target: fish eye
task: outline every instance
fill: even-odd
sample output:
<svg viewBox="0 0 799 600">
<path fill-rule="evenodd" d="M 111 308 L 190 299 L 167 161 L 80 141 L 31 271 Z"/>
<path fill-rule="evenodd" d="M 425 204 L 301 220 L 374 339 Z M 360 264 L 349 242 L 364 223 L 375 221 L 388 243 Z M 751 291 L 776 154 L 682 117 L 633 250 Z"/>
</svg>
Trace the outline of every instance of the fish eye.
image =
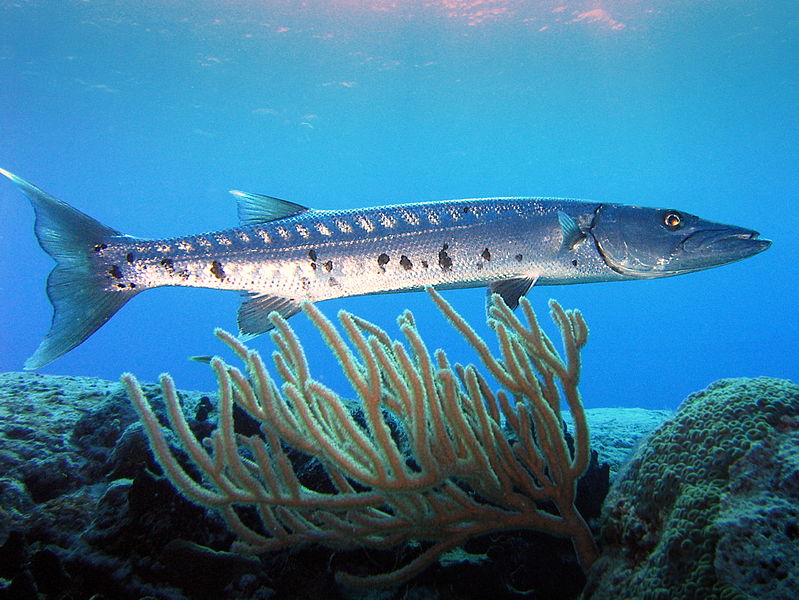
<svg viewBox="0 0 799 600">
<path fill-rule="evenodd" d="M 674 211 L 669 211 L 664 214 L 663 223 L 668 229 L 673 230 L 677 230 L 683 225 L 683 221 L 682 217 L 678 212 Z"/>
</svg>

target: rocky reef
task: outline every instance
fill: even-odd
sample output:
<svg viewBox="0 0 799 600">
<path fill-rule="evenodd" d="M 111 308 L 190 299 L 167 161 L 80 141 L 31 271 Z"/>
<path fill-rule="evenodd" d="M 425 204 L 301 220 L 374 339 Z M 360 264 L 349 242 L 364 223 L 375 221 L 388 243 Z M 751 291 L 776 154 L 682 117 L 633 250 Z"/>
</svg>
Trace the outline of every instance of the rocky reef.
<svg viewBox="0 0 799 600">
<path fill-rule="evenodd" d="M 255 557 L 226 552 L 233 538 L 216 515 L 185 501 L 160 474 L 127 397 L 118 383 L 86 378 L 0 373 L 0 599 L 22 600 L 44 598 L 149 598 L 166 599 L 235 597 L 240 599 L 347 597 L 332 582 L 333 566 L 365 561 L 388 564 L 397 558 L 390 552 L 335 552 L 313 547 Z M 676 414 L 638 409 L 589 409 L 587 413 L 598 458 L 580 492 L 581 510 L 597 523 L 602 553 L 581 596 L 586 600 L 619 599 L 781 600 L 799 598 L 799 386 L 781 379 L 723 379 L 686 399 Z M 578 597 L 583 581 L 567 541 L 529 533 L 511 532 L 475 539 L 402 588 L 384 591 L 381 598 L 522 598 L 534 594 L 553 600 Z M 202 440 L 215 428 L 215 394 L 179 392 L 195 435 Z M 604 479 L 597 462 L 609 465 L 613 484 L 598 519 Z M 157 408 L 160 403 L 160 388 L 147 384 L 144 392 Z M 236 428 L 247 433 L 253 424 L 241 413 Z"/>
<path fill-rule="evenodd" d="M 792 600 L 799 597 L 799 386 L 789 381 L 769 378 L 720 380 L 686 399 L 674 417 L 657 429 L 617 477 L 604 504 L 601 525 L 602 555 L 592 569 L 584 600 L 669 600 L 673 598 L 711 600 Z"/>
<path fill-rule="evenodd" d="M 389 565 L 398 558 L 391 552 L 335 552 L 313 547 L 255 557 L 226 552 L 233 538 L 217 516 L 184 500 L 161 475 L 127 397 L 120 384 L 90 378 L 50 376 L 26 373 L 0 373 L 0 599 L 69 598 L 164 599 L 237 597 L 241 599 L 346 597 L 333 583 L 333 566 L 367 561 Z M 531 590 L 552 600 L 577 597 L 584 577 L 575 563 L 570 541 L 539 534 L 510 532 L 474 539 L 460 551 L 446 554 L 439 564 L 400 589 L 385 590 L 380 597 L 471 598 L 521 598 Z M 580 509 L 590 520 L 597 520 L 601 501 L 607 491 L 608 465 L 614 473 L 638 440 L 668 417 L 666 412 L 635 409 L 599 409 L 587 411 L 599 457 L 581 483 L 578 498 Z M 195 435 L 202 440 L 216 427 L 216 395 L 181 391 L 179 395 Z M 143 389 L 156 408 L 161 407 L 160 387 L 147 384 Z M 237 430 L 251 435 L 253 424 L 244 413 L 236 414 Z"/>
</svg>

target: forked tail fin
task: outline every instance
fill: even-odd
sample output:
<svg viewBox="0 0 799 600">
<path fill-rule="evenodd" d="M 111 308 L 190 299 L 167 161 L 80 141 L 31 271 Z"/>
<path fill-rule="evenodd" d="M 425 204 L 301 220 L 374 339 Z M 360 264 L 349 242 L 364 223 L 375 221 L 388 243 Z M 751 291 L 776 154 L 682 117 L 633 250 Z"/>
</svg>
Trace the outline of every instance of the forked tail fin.
<svg viewBox="0 0 799 600">
<path fill-rule="evenodd" d="M 47 293 L 54 311 L 50 330 L 36 351 L 25 363 L 25 369 L 37 369 L 51 362 L 80 344 L 114 315 L 136 292 L 116 292 L 106 291 L 102 277 L 93 269 L 90 254 L 94 247 L 121 233 L 104 225 L 9 172 L 0 168 L 0 173 L 13 181 L 29 199 L 35 211 L 35 232 L 41 247 L 57 262 L 47 280 Z"/>
</svg>

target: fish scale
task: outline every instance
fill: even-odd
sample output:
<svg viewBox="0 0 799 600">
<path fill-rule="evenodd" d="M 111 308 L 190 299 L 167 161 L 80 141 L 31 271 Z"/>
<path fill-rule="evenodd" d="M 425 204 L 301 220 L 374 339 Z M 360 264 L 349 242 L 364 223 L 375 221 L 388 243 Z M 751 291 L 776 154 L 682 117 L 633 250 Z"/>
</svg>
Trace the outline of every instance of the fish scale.
<svg viewBox="0 0 799 600">
<path fill-rule="evenodd" d="M 438 288 L 486 287 L 513 308 L 531 286 L 630 280 L 672 276 L 722 265 L 757 254 L 771 245 L 753 230 L 712 222 L 678 210 L 554 198 L 488 198 L 405 204 L 346 210 L 312 210 L 298 204 L 268 196 L 235 191 L 241 227 L 190 236 L 156 240 L 136 238 L 106 226 L 7 171 L 0 169 L 30 200 L 36 216 L 35 232 L 41 246 L 56 262 L 46 287 L 55 311 L 51 328 L 25 368 L 40 368 L 82 343 L 130 299 L 146 289 L 163 286 L 201 287 L 236 291 L 245 296 L 237 317 L 242 335 L 258 335 L 273 327 L 269 315 L 274 311 L 287 318 L 299 311 L 302 303 L 359 295 L 419 290 L 429 285 Z"/>
</svg>

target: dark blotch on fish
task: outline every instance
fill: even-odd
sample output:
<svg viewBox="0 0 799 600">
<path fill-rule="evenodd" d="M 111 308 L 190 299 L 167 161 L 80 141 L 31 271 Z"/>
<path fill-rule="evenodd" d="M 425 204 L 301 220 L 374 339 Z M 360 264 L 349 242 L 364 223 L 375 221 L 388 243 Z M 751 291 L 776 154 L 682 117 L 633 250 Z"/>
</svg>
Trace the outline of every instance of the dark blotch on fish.
<svg viewBox="0 0 799 600">
<path fill-rule="evenodd" d="M 211 272 L 217 279 L 222 280 L 225 278 L 225 273 L 221 264 L 219 261 L 213 261 L 211 264 Z"/>
<path fill-rule="evenodd" d="M 481 257 L 486 261 L 490 261 L 491 259 L 491 254 L 488 248 L 485 248 L 481 254 Z"/>
<path fill-rule="evenodd" d="M 161 259 L 160 264 L 167 270 L 171 272 L 174 271 L 174 267 L 173 262 L 170 258 L 165 258 Z"/>
<path fill-rule="evenodd" d="M 115 279 L 121 279 L 122 275 L 121 271 L 117 265 L 112 265 L 108 271 L 109 275 Z"/>
<path fill-rule="evenodd" d="M 102 244 L 98 244 L 93 247 L 94 252 L 99 252 L 107 248 L 107 244 L 101 243 Z"/>
<path fill-rule="evenodd" d="M 477 262 L 476 264 L 476 268 L 479 270 L 481 270 L 483 267 L 483 263 L 481 262 Z"/>
<path fill-rule="evenodd" d="M 450 271 L 452 267 L 453 263 L 451 257 L 447 254 L 448 244 L 444 244 L 442 250 L 438 254 L 438 261 L 440 266 L 442 270 L 446 271 Z"/>
<path fill-rule="evenodd" d="M 132 264 L 134 259 L 134 256 L 132 252 L 130 252 L 126 254 L 126 261 L 130 264 Z"/>
<path fill-rule="evenodd" d="M 514 257 L 517 262 L 521 262 L 523 259 L 523 255 L 521 254 L 516 254 L 515 257 Z"/>
<path fill-rule="evenodd" d="M 378 256 L 377 261 L 381 269 L 381 272 L 385 272 L 385 266 L 389 261 L 390 259 L 388 255 L 384 253 L 383 253 Z"/>
<path fill-rule="evenodd" d="M 327 260 L 323 265 L 326 271 L 328 272 L 332 271 L 333 267 L 333 263 L 331 260 Z"/>
<path fill-rule="evenodd" d="M 426 260 L 422 260 L 421 263 L 422 268 L 427 269 L 429 266 L 428 262 Z"/>
<path fill-rule="evenodd" d="M 310 260 L 316 262 L 318 257 L 316 252 L 313 248 L 308 251 L 308 255 L 310 259 Z"/>
<path fill-rule="evenodd" d="M 402 255 L 400 261 L 401 266 L 406 270 L 411 270 L 413 266 L 412 262 L 408 259 L 408 257 L 404 255 Z"/>
<path fill-rule="evenodd" d="M 330 277 L 328 281 L 328 285 L 331 287 L 334 287 L 340 285 L 338 281 L 333 277 Z"/>
<path fill-rule="evenodd" d="M 572 262 L 571 260 L 572 265 L 576 267 L 577 265 L 577 259 L 572 259 Z"/>
<path fill-rule="evenodd" d="M 462 211 L 464 214 L 469 212 L 470 210 L 471 209 L 467 206 L 463 207 Z"/>
</svg>

